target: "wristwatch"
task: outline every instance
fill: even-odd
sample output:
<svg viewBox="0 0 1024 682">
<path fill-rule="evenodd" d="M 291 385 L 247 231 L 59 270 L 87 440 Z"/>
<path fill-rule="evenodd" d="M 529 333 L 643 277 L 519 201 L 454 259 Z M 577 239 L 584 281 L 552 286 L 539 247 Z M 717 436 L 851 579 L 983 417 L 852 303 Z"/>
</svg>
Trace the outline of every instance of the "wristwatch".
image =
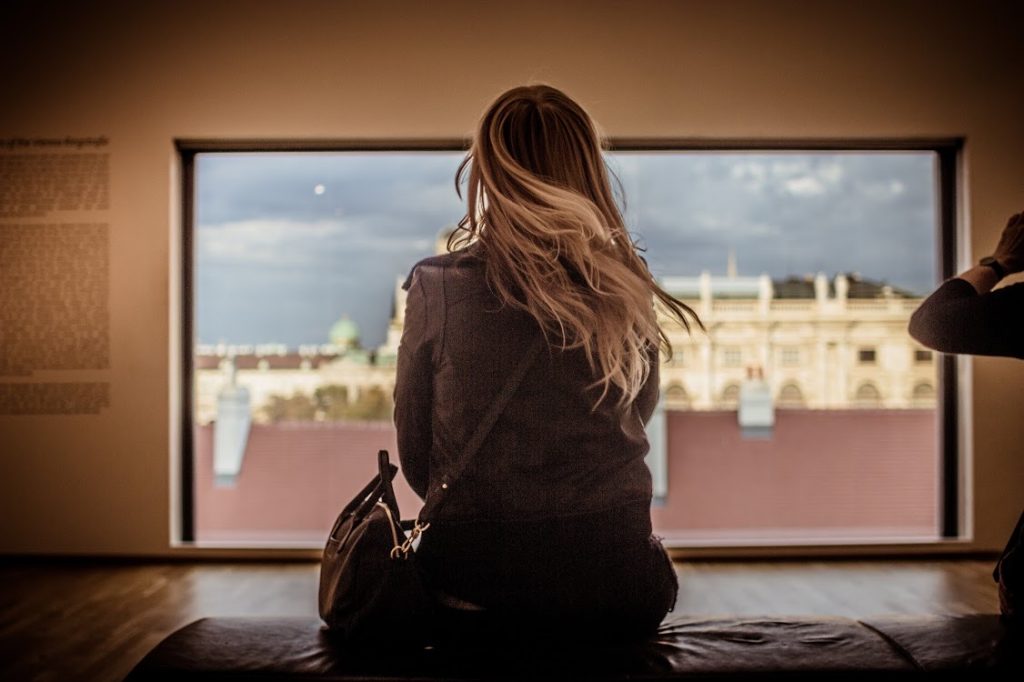
<svg viewBox="0 0 1024 682">
<path fill-rule="evenodd" d="M 996 273 L 1000 280 L 1006 277 L 1007 273 L 1004 267 L 1000 264 L 998 260 L 991 256 L 987 256 L 980 259 L 979 265 L 991 268 Z"/>
</svg>

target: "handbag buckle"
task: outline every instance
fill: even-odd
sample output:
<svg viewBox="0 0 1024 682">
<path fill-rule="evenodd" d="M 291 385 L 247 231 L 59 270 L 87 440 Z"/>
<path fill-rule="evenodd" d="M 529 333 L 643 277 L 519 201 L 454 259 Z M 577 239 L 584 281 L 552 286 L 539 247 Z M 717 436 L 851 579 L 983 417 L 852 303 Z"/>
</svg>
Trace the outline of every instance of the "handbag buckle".
<svg viewBox="0 0 1024 682">
<path fill-rule="evenodd" d="M 422 526 L 417 519 L 409 535 L 401 545 L 397 545 L 391 550 L 391 558 L 398 558 L 407 559 L 413 551 L 413 544 L 429 527 L 431 523 L 422 524 Z"/>
<path fill-rule="evenodd" d="M 392 534 L 393 546 L 390 552 L 391 559 L 407 559 L 409 555 L 413 550 L 413 542 L 419 537 L 430 527 L 430 523 L 420 524 L 418 518 L 415 522 L 410 534 L 403 542 L 399 542 L 400 523 L 395 520 L 388 505 L 379 501 L 375 504 L 382 508 L 388 519 Z"/>
</svg>

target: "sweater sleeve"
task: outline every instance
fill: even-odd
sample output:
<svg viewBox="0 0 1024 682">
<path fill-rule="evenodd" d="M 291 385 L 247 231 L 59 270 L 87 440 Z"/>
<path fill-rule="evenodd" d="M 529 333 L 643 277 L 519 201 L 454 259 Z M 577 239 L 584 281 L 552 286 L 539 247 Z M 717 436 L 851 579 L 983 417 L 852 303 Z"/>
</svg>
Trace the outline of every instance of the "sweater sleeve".
<svg viewBox="0 0 1024 682">
<path fill-rule="evenodd" d="M 1024 284 L 1017 284 L 980 295 L 968 281 L 953 277 L 944 283 L 924 301 L 912 316 L 909 325 L 909 334 L 926 346 L 940 352 L 1024 358 Z"/>
<path fill-rule="evenodd" d="M 399 459 L 405 477 L 414 492 L 425 500 L 429 479 L 429 461 L 432 442 L 433 358 L 435 341 L 431 332 L 428 297 L 424 288 L 422 273 L 418 268 L 409 277 L 403 287 L 407 289 L 404 326 L 398 350 L 394 396 L 394 420 L 396 428 Z"/>
</svg>

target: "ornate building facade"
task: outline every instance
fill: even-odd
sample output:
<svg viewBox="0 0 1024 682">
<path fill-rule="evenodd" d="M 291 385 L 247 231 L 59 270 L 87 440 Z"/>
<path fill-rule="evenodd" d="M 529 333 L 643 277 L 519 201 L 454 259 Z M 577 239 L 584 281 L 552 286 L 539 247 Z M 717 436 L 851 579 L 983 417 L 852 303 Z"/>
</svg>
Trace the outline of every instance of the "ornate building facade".
<svg viewBox="0 0 1024 682">
<path fill-rule="evenodd" d="M 907 322 L 921 299 L 889 286 L 847 274 L 773 280 L 768 277 L 713 276 L 706 272 L 697 277 L 665 277 L 660 282 L 665 289 L 691 306 L 699 315 L 707 330 L 694 329 L 690 334 L 666 321 L 673 351 L 661 367 L 660 382 L 666 409 L 736 410 L 744 384 L 763 379 L 775 408 L 840 409 L 871 408 L 897 409 L 935 406 L 936 372 L 934 355 L 907 335 Z M 198 346 L 196 368 L 197 421 L 202 424 L 215 420 L 218 394 L 227 386 L 233 370 L 237 383 L 248 389 L 256 422 L 269 420 L 264 410 L 274 396 L 312 395 L 325 386 L 341 387 L 350 402 L 371 389 L 392 395 L 398 346 L 403 326 L 405 295 L 398 279 L 394 289 L 394 311 L 384 344 L 371 351 L 361 347 L 357 325 L 344 318 L 331 328 L 329 344 L 291 348 L 273 344 L 254 346 Z"/>
<path fill-rule="evenodd" d="M 667 408 L 703 410 L 734 409 L 744 383 L 755 377 L 763 377 L 777 408 L 844 409 L 869 407 L 894 409 L 935 406 L 936 369 L 933 354 L 908 336 L 908 319 L 922 300 L 888 285 L 841 273 L 830 281 L 825 275 L 772 281 L 769 277 L 714 277 L 705 272 L 697 278 L 673 277 L 663 278 L 661 286 L 696 310 L 708 331 L 689 334 L 675 325 L 669 333 L 674 353 L 661 370 L 661 385 Z"/>
</svg>

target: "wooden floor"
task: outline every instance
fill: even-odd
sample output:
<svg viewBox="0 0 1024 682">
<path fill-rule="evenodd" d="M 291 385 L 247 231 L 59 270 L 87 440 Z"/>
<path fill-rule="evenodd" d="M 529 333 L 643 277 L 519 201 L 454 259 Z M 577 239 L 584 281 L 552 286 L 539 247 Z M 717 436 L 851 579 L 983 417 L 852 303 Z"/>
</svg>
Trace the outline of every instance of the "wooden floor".
<svg viewBox="0 0 1024 682">
<path fill-rule="evenodd" d="M 151 647 L 176 628 L 202 616 L 316 616 L 317 564 L 196 563 L 88 565 L 11 562 L 0 564 L 0 680 L 120 680 Z M 958 560 L 928 561 L 912 560 L 879 562 L 678 563 L 681 588 L 676 614 L 791 615 L 829 615 L 860 617 L 888 614 L 929 614 L 995 612 L 997 605 L 990 561 Z"/>
</svg>

